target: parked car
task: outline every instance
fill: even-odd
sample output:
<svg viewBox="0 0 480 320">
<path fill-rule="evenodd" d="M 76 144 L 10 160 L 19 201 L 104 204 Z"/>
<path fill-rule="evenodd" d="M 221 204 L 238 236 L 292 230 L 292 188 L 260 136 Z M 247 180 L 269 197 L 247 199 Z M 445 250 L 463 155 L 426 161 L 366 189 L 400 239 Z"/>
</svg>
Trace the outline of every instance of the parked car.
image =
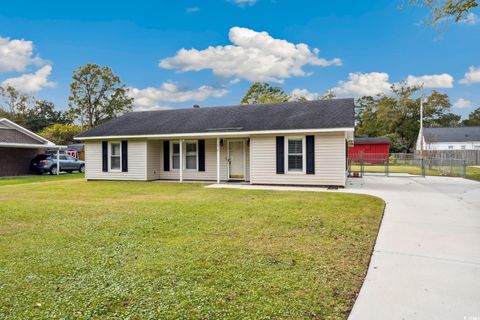
<svg viewBox="0 0 480 320">
<path fill-rule="evenodd" d="M 38 174 L 42 174 L 48 172 L 53 175 L 57 175 L 57 159 L 56 155 L 50 154 L 40 154 L 31 160 L 30 170 Z M 71 156 L 60 154 L 60 172 L 65 172 L 70 173 L 74 171 L 78 171 L 81 173 L 85 173 L 85 162 L 77 159 Z"/>
</svg>

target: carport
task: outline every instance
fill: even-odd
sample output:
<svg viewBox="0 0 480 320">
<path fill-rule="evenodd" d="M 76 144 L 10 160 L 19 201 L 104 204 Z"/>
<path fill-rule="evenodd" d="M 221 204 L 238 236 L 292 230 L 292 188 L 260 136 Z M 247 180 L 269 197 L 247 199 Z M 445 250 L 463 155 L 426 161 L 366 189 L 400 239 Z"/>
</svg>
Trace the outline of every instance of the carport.
<svg viewBox="0 0 480 320">
<path fill-rule="evenodd" d="M 7 119 L 3 118 L 0 121 L 0 176 L 9 176 L 24 175 L 30 173 L 30 162 L 35 155 L 50 150 L 56 151 L 57 157 L 57 163 L 59 163 L 60 150 L 65 148 L 65 146 L 57 145 L 50 141 Z"/>
</svg>

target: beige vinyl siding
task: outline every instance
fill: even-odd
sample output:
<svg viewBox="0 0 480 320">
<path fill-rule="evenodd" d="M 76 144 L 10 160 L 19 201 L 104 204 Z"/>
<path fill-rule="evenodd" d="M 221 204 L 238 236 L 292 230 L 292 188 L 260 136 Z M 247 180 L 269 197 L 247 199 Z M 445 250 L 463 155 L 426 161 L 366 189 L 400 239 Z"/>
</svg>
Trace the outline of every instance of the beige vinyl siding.
<svg viewBox="0 0 480 320">
<path fill-rule="evenodd" d="M 92 141 L 85 142 L 85 149 L 86 171 L 85 177 L 89 180 L 146 180 L 146 140 L 128 140 L 128 172 L 102 172 L 102 141 Z"/>
<path fill-rule="evenodd" d="M 161 159 L 162 155 L 163 141 L 159 140 L 147 140 L 147 163 L 146 161 L 147 169 L 147 180 L 155 180 L 161 178 L 161 164 L 162 166 Z"/>
<path fill-rule="evenodd" d="M 217 177 L 217 164 L 216 143 L 216 139 L 205 139 L 205 171 L 203 172 L 196 170 L 183 170 L 183 180 L 207 180 L 216 181 Z M 228 139 L 223 139 L 224 141 L 223 145 L 220 150 L 220 177 L 222 181 L 228 180 L 228 176 L 227 147 Z M 178 180 L 181 173 L 177 170 L 163 171 L 163 141 L 161 141 L 160 160 L 160 179 L 171 180 Z M 249 180 L 249 160 L 248 145 L 246 145 L 246 176 Z"/>
<path fill-rule="evenodd" d="M 289 173 L 285 165 L 285 174 L 276 174 L 276 136 L 259 136 L 251 137 L 250 144 L 250 150 L 252 154 L 251 161 L 251 183 L 256 184 L 286 184 L 309 185 L 332 185 L 345 186 L 346 178 L 345 139 L 345 135 L 342 131 L 338 133 L 327 133 L 315 135 L 315 174 L 311 175 L 303 173 Z"/>
</svg>

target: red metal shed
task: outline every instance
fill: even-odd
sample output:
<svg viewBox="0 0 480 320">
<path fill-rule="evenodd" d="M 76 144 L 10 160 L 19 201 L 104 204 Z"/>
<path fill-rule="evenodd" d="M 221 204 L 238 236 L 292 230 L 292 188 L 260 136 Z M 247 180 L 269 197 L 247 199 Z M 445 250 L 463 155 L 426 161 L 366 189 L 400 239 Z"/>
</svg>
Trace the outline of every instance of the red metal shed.
<svg viewBox="0 0 480 320">
<path fill-rule="evenodd" d="M 390 140 L 387 138 L 365 138 L 354 138 L 354 146 L 349 146 L 348 151 L 349 159 L 356 161 L 364 160 L 371 163 L 378 162 L 382 162 L 389 158 L 389 154 Z"/>
</svg>

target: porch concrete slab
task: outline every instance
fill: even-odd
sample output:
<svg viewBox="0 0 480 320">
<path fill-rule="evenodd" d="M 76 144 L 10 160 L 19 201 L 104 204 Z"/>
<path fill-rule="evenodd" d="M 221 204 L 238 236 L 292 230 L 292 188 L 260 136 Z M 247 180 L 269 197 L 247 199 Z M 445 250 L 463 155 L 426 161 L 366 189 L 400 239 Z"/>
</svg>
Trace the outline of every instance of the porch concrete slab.
<svg viewBox="0 0 480 320">
<path fill-rule="evenodd" d="M 324 188 L 242 185 L 213 185 L 208 187 L 220 187 L 250 189 L 343 192 L 375 195 L 385 200 L 386 208 L 366 278 L 349 318 L 354 320 L 359 319 L 480 319 L 480 183 L 460 178 L 438 177 L 422 177 L 405 175 L 393 177 L 374 175 L 349 180 L 346 188 L 333 191 Z"/>
</svg>

